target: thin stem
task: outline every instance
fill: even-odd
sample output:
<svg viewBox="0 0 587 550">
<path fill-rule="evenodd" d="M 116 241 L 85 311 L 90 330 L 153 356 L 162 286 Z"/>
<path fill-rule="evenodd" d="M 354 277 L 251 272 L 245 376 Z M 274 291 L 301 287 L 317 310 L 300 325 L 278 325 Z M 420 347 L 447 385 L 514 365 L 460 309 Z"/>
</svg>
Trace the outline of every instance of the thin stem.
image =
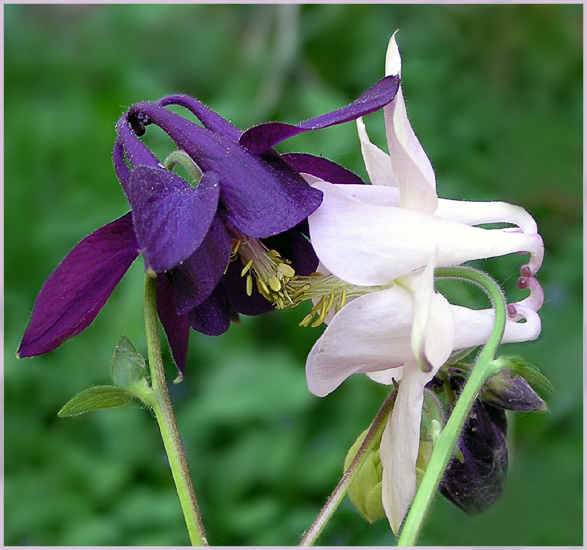
<svg viewBox="0 0 587 550">
<path fill-rule="evenodd" d="M 394 403 L 397 392 L 393 390 L 383 403 L 372 423 L 362 443 L 353 460 L 335 489 L 318 515 L 314 522 L 304 535 L 299 546 L 311 546 L 315 544 L 318 538 L 335 511 L 339 506 L 356 474 L 360 469 L 369 453 L 380 438 Z"/>
<path fill-rule="evenodd" d="M 425 518 L 457 443 L 472 406 L 486 380 L 500 369 L 493 359 L 502 338 L 506 320 L 506 308 L 504 296 L 498 285 L 488 276 L 470 268 L 456 267 L 436 269 L 436 278 L 456 278 L 472 282 L 482 287 L 488 294 L 495 310 L 495 322 L 490 338 L 480 354 L 463 389 L 448 421 L 436 440 L 430 461 L 406 519 L 397 546 L 415 546 Z"/>
<path fill-rule="evenodd" d="M 160 430 L 186 523 L 192 546 L 204 546 L 208 545 L 198 505 L 197 503 L 171 403 L 166 382 L 161 351 L 156 304 L 156 279 L 146 275 L 145 280 L 145 324 L 151 381 L 154 399 L 151 405 L 155 414 Z"/>
</svg>

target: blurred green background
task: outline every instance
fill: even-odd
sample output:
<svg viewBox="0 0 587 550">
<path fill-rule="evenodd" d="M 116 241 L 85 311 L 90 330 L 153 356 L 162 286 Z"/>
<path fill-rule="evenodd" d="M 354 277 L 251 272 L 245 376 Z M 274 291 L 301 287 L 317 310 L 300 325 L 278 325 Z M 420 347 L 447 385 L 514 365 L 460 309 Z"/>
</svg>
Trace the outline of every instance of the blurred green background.
<svg viewBox="0 0 587 550">
<path fill-rule="evenodd" d="M 502 499 L 484 515 L 471 519 L 439 496 L 435 501 L 420 541 L 423 545 L 582 545 L 582 5 L 233 5 L 5 5 L 5 20 L 5 357 L 4 386 L 5 430 L 4 543 L 8 545 L 185 545 L 188 539 L 154 418 L 138 405 L 61 420 L 55 414 L 70 397 L 89 386 L 109 383 L 109 360 L 119 336 L 124 333 L 144 352 L 142 324 L 142 260 L 135 263 L 91 328 L 47 356 L 18 361 L 13 358 L 40 286 L 62 258 L 82 237 L 129 210 L 110 163 L 115 121 L 130 104 L 176 92 L 194 95 L 242 128 L 269 120 L 296 122 L 347 104 L 382 76 L 387 41 L 396 28 L 403 57 L 403 85 L 411 121 L 435 168 L 440 196 L 473 200 L 501 200 L 522 205 L 536 218 L 547 249 L 539 278 L 546 292 L 542 335 L 536 343 L 503 346 L 503 352 L 521 354 L 538 365 L 559 391 L 548 399 L 550 414 L 510 416 L 511 456 L 509 479 Z M 245 319 L 219 339 L 192 333 L 185 381 L 171 391 L 209 538 L 214 545 L 295 545 L 339 479 L 345 452 L 373 417 L 387 391 L 363 377 L 350 378 L 333 394 L 320 400 L 306 391 L 304 359 L 322 330 L 296 328 L 308 308 Z M 319 153 L 365 176 L 354 123 L 288 140 L 280 150 Z M 370 527 L 346 500 L 319 541 L 325 545 L 395 545 L 386 519 Z M 515 288 L 519 258 L 506 262 L 483 262 L 509 292 Z M 385 146 L 380 114 L 368 117 L 373 141 Z"/>
</svg>

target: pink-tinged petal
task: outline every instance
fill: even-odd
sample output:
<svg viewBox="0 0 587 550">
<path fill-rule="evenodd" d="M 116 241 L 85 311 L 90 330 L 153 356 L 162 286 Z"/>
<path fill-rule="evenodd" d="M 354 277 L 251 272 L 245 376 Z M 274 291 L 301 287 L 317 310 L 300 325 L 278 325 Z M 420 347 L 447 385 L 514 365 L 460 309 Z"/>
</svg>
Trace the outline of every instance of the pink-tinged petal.
<svg viewBox="0 0 587 550">
<path fill-rule="evenodd" d="M 160 106 L 177 105 L 184 107 L 193 113 L 202 123 L 205 128 L 211 131 L 222 135 L 236 143 L 243 132 L 221 116 L 196 99 L 186 95 L 179 94 L 164 97 L 155 103 Z"/>
<path fill-rule="evenodd" d="M 205 237 L 194 253 L 179 265 L 168 272 L 171 281 L 175 292 L 175 301 L 178 315 L 186 314 L 205 300 L 212 292 L 219 282 L 228 265 L 232 246 L 230 236 L 217 215 L 213 220 Z"/>
<path fill-rule="evenodd" d="M 401 287 L 395 286 L 389 289 L 356 298 L 342 308 L 334 317 L 323 334 L 312 348 L 306 363 L 306 373 L 309 390 L 316 395 L 322 397 L 330 393 L 352 374 L 381 371 L 400 366 L 408 359 L 414 359 L 410 343 L 413 318 L 414 302 L 412 294 Z"/>
<path fill-rule="evenodd" d="M 433 372 L 423 372 L 416 362 L 407 362 L 404 366 L 402 378 L 393 410 L 382 437 L 380 449 L 381 462 L 383 467 L 382 488 L 382 499 L 384 508 L 392 530 L 397 535 L 404 517 L 414 497 L 416 488 L 416 463 L 419 449 L 420 431 L 424 387 L 433 377 Z"/>
<path fill-rule="evenodd" d="M 187 315 L 178 315 L 176 310 L 173 287 L 165 274 L 157 276 L 156 287 L 157 309 L 159 317 L 167 337 L 172 354 L 176 364 L 180 372 L 184 373 L 188 349 L 190 324 Z"/>
<path fill-rule="evenodd" d="M 384 108 L 388 146 L 393 172 L 398 182 L 400 190 L 402 207 L 408 209 L 430 214 L 434 213 L 437 205 L 436 184 L 434 172 L 430 162 L 414 132 L 408 119 L 401 86 L 393 102 Z M 399 76 L 401 72 L 401 58 L 394 34 L 389 43 L 386 58 L 386 76 Z"/>
<path fill-rule="evenodd" d="M 403 285 L 407 284 L 414 293 L 415 304 L 413 325 L 411 337 L 412 349 L 421 369 L 427 372 L 436 373 L 449 357 L 453 350 L 454 336 L 454 324 L 450 305 L 444 296 L 434 291 L 434 270 L 436 266 L 437 255 L 436 251 L 423 272 L 411 275 L 401 280 Z"/>
<path fill-rule="evenodd" d="M 539 235 L 504 229 L 487 230 L 401 208 L 377 206 L 363 203 L 351 197 L 343 191 L 346 186 L 337 186 L 322 182 L 313 185 L 324 193 L 323 205 L 309 219 L 311 241 L 321 262 L 337 277 L 356 285 L 384 285 L 426 265 L 434 250 L 438 247 L 438 267 L 457 265 L 472 260 L 499 256 L 517 252 L 531 253 L 527 268 L 530 274 L 535 273 L 542 262 L 544 247 Z"/>
<path fill-rule="evenodd" d="M 392 101 L 396 94 L 399 86 L 399 79 L 396 75 L 383 78 L 348 106 L 303 122 L 297 125 L 276 122 L 263 124 L 248 129 L 241 137 L 240 144 L 253 153 L 262 154 L 278 143 L 303 132 L 321 129 L 347 122 L 378 110 Z"/>
<path fill-rule="evenodd" d="M 47 280 L 43 286 L 36 300 L 31 317 L 18 351 L 18 357 L 28 357 L 47 353 L 55 349 L 66 340 L 78 334 L 90 325 L 106 302 L 116 286 L 138 255 L 138 245 L 133 229 L 130 212 L 124 216 L 102 227 L 78 243 Z"/>
<path fill-rule="evenodd" d="M 200 245 L 208 231 L 217 210 L 220 188 L 216 174 L 205 172 L 196 190 L 180 177 L 164 169 L 140 166 L 131 174 L 130 200 L 136 234 L 144 256 L 146 269 L 150 268 L 157 272 L 162 272 L 172 269 L 191 256 Z"/>
<path fill-rule="evenodd" d="M 367 172 L 371 183 L 376 186 L 389 186 L 398 187 L 399 184 L 392 169 L 391 161 L 389 155 L 370 142 L 362 117 L 356 120 L 362 154 Z M 332 183 L 337 182 L 323 178 Z"/>
<path fill-rule="evenodd" d="M 345 184 L 365 184 L 357 175 L 350 171 L 325 158 L 303 153 L 287 153 L 280 156 L 284 160 L 299 172 L 312 175 L 330 183 Z"/>
</svg>

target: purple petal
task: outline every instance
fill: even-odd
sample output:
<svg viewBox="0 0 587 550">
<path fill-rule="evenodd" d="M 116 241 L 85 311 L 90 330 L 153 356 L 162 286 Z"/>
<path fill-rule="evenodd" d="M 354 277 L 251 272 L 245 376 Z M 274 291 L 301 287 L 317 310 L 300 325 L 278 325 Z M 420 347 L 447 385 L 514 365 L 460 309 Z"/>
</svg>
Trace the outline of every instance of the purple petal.
<svg viewBox="0 0 587 550">
<path fill-rule="evenodd" d="M 170 105 L 179 105 L 189 110 L 201 121 L 205 128 L 215 133 L 220 134 L 237 143 L 243 132 L 221 116 L 194 98 L 181 94 L 177 95 L 166 96 L 155 103 L 162 107 Z"/>
<path fill-rule="evenodd" d="M 306 121 L 296 125 L 275 122 L 258 125 L 247 130 L 240 138 L 240 144 L 253 153 L 260 154 L 265 152 L 281 141 L 307 131 L 321 129 L 353 120 L 380 109 L 391 102 L 395 97 L 399 87 L 399 76 L 386 76 L 348 106 Z"/>
<path fill-rule="evenodd" d="M 228 264 L 231 252 L 231 239 L 225 227 L 218 217 L 215 217 L 202 243 L 191 256 L 180 265 L 169 272 L 170 278 L 174 288 L 177 313 L 182 315 L 187 313 L 206 299 L 212 292 L 220 280 Z"/>
<path fill-rule="evenodd" d="M 211 295 L 198 306 L 191 311 L 188 315 L 191 327 L 195 330 L 201 333 L 212 336 L 217 336 L 222 334 L 228 330 L 231 320 L 238 320 L 238 316 L 231 306 L 224 288 L 222 284 L 219 284 Z"/>
<path fill-rule="evenodd" d="M 303 153 L 290 153 L 281 155 L 281 157 L 299 172 L 310 174 L 331 183 L 344 184 L 364 184 L 360 177 L 352 172 L 325 158 Z"/>
<path fill-rule="evenodd" d="M 168 341 L 173 357 L 180 372 L 184 373 L 188 349 L 190 324 L 187 315 L 177 315 L 174 296 L 174 290 L 166 275 L 162 274 L 157 277 L 156 295 L 158 315 L 167 336 Z"/>
<path fill-rule="evenodd" d="M 159 167 L 159 160 L 153 154 L 141 141 L 133 132 L 129 124 L 128 117 L 125 115 L 118 120 L 116 127 L 118 135 L 118 139 L 122 144 L 127 157 L 130 164 L 133 169 L 139 166 L 144 166 Z"/>
<path fill-rule="evenodd" d="M 89 326 L 106 302 L 115 287 L 138 255 L 138 244 L 133 230 L 131 214 L 128 213 L 122 217 L 102 227 L 78 243 L 46 281 L 37 297 L 31 317 L 18 351 L 18 357 L 28 357 L 48 353 Z"/>
<path fill-rule="evenodd" d="M 215 174 L 205 172 L 196 190 L 181 178 L 164 169 L 140 166 L 133 171 L 130 180 L 130 199 L 135 230 L 145 261 L 146 268 L 150 268 L 157 272 L 166 271 L 178 265 L 192 254 L 202 242 L 211 224 L 217 209 L 219 194 L 219 186 Z"/>
<path fill-rule="evenodd" d="M 199 166 L 203 172 L 213 171 L 218 177 L 221 187 L 221 201 L 225 207 L 227 219 L 246 236 L 261 238 L 280 233 L 298 224 L 318 207 L 322 199 L 321 192 L 314 189 L 288 164 L 275 154 L 267 154 L 259 158 L 220 134 L 216 134 L 159 106 L 148 103 L 141 103 L 132 107 L 128 115 L 131 120 L 146 116 L 166 132 L 180 149 L 184 150 Z"/>
<path fill-rule="evenodd" d="M 235 261 L 230 264 L 225 275 L 221 281 L 225 289 L 232 307 L 239 313 L 251 316 L 267 313 L 274 310 L 274 306 L 265 298 L 259 292 L 255 284 L 253 284 L 252 293 L 250 297 L 246 291 L 246 277 L 240 276 L 244 265 L 239 261 Z"/>
</svg>

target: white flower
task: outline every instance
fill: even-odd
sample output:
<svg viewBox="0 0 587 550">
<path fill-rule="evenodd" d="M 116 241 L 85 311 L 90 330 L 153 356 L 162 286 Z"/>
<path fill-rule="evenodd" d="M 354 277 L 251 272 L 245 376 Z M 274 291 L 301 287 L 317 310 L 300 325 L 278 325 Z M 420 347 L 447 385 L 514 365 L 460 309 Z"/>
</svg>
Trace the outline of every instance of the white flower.
<svg viewBox="0 0 587 550">
<path fill-rule="evenodd" d="M 500 256 L 512 253 L 530 254 L 529 260 L 521 269 L 520 287 L 531 289 L 530 297 L 520 303 L 509 305 L 503 342 L 518 342 L 536 339 L 540 332 L 540 319 L 537 313 L 543 302 L 542 290 L 534 277 L 542 262 L 544 249 L 533 218 L 520 207 L 500 202 L 481 203 L 438 199 L 433 168 L 409 124 L 401 87 L 396 97 L 384 110 L 389 156 L 370 142 L 362 120 L 357 121 L 362 152 L 372 185 L 336 185 L 308 176 L 307 180 L 324 193 L 323 203 L 309 218 L 311 241 L 322 265 L 336 277 L 352 285 L 383 287 L 349 301 L 329 322 L 329 326 L 310 352 L 306 367 L 309 389 L 318 396 L 327 395 L 352 374 L 365 373 L 382 384 L 401 380 L 395 407 L 383 435 L 380 452 L 383 468 L 383 504 L 393 530 L 396 534 L 416 491 L 416 464 L 424 387 L 454 351 L 486 344 L 493 327 L 494 313 L 493 309 L 475 310 L 451 304 L 434 289 L 434 268 L 453 266 L 472 260 Z M 400 74 L 401 60 L 394 35 L 390 41 L 386 59 L 386 75 Z M 475 226 L 490 223 L 511 224 L 506 228 L 486 229 Z"/>
</svg>

